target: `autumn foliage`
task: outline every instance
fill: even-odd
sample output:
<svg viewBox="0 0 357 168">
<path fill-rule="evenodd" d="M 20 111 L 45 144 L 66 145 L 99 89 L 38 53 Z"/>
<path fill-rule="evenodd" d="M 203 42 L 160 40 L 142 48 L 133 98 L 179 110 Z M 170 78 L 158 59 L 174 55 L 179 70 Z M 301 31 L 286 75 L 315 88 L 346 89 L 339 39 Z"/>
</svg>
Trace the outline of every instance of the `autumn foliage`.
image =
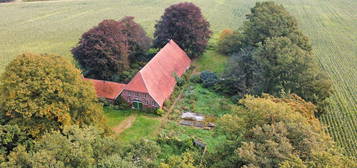
<svg viewBox="0 0 357 168">
<path fill-rule="evenodd" d="M 180 3 L 173 5 L 166 9 L 164 14 L 155 26 L 156 30 L 154 34 L 155 39 L 154 42 L 154 47 L 158 48 L 162 48 L 170 39 L 174 40 L 182 48 L 183 48 L 190 57 L 191 58 L 195 58 L 200 56 L 204 51 L 207 45 L 209 39 L 211 35 L 211 31 L 209 29 L 209 23 L 205 19 L 202 14 L 200 8 L 192 3 Z"/>
<path fill-rule="evenodd" d="M 81 76 L 80 71 L 73 66 L 70 62 L 59 56 L 30 54 L 21 54 L 7 66 L 5 71 L 0 80 L 0 110 L 1 124 L 18 125 L 21 129 L 34 136 L 40 135 L 50 130 L 58 130 L 66 126 L 74 124 L 81 125 L 94 125 L 101 124 L 103 119 L 102 108 L 96 101 L 96 96 L 93 86 L 89 83 L 84 81 Z"/>
<path fill-rule="evenodd" d="M 134 22 L 133 17 L 125 17 L 119 21 L 111 20 L 104 20 L 97 26 L 91 29 L 87 32 L 83 34 L 81 39 L 76 47 L 72 51 L 75 59 L 79 64 L 84 72 L 84 76 L 92 78 L 106 80 L 111 80 L 130 68 L 130 64 L 135 61 L 150 47 L 151 39 L 147 37 L 145 32 L 140 25 Z"/>
</svg>

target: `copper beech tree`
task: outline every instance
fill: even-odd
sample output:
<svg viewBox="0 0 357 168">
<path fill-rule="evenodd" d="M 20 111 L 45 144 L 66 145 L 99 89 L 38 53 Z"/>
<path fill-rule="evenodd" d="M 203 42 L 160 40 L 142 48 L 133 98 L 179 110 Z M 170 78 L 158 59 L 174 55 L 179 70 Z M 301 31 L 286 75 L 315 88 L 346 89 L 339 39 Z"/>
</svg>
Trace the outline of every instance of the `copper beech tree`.
<svg viewBox="0 0 357 168">
<path fill-rule="evenodd" d="M 75 59 L 79 64 L 83 71 L 85 76 L 87 77 L 104 80 L 111 80 L 130 68 L 130 64 L 134 62 L 149 49 L 152 40 L 146 36 L 146 33 L 140 25 L 134 22 L 134 17 L 125 17 L 119 21 L 111 20 L 104 20 L 97 26 L 91 29 L 87 32 L 83 34 L 77 46 L 72 51 Z"/>
<path fill-rule="evenodd" d="M 174 40 L 180 47 L 184 49 L 187 54 L 192 58 L 200 57 L 206 48 L 209 39 L 211 35 L 211 32 L 209 28 L 209 23 L 203 16 L 199 7 L 198 7 L 192 3 L 185 2 L 183 3 L 179 3 L 171 6 L 166 9 L 164 14 L 155 26 L 154 41 L 154 47 L 159 48 L 163 47 L 170 39 Z"/>
</svg>

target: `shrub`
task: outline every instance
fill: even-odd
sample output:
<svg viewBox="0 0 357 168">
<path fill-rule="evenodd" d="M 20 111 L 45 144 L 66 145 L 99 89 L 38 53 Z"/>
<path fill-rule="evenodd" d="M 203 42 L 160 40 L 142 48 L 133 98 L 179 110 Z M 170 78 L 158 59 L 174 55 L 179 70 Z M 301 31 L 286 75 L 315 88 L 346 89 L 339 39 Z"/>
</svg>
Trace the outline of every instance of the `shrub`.
<svg viewBox="0 0 357 168">
<path fill-rule="evenodd" d="M 132 108 L 131 107 L 131 105 L 125 100 L 120 96 L 116 99 L 115 104 L 117 107 L 117 108 L 123 110 Z"/>
<path fill-rule="evenodd" d="M 203 72 L 202 71 L 200 75 L 200 79 L 202 82 L 203 86 L 207 88 L 212 87 L 218 82 L 218 78 L 216 74 L 214 72 L 204 71 Z"/>
<path fill-rule="evenodd" d="M 221 32 L 220 37 L 218 41 L 217 48 L 218 52 L 223 54 L 226 55 L 230 55 L 234 53 L 239 51 L 242 46 L 241 41 L 242 36 L 241 35 L 239 32 L 226 29 Z"/>
<path fill-rule="evenodd" d="M 195 75 L 197 74 L 193 75 L 192 75 L 190 79 L 191 82 L 196 83 L 201 83 L 200 75 Z"/>
<path fill-rule="evenodd" d="M 163 109 L 159 108 L 155 110 L 155 114 L 160 115 L 158 116 L 162 116 L 165 112 Z"/>
<path fill-rule="evenodd" d="M 106 98 L 98 98 L 99 102 L 103 104 L 103 106 L 109 106 L 113 103 L 109 102 Z"/>
</svg>

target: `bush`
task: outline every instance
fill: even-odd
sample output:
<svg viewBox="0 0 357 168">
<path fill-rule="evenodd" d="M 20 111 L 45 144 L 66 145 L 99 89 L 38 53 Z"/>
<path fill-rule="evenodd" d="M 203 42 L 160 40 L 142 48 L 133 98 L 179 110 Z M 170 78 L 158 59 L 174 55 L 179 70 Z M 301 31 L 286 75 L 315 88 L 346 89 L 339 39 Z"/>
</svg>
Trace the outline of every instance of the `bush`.
<svg viewBox="0 0 357 168">
<path fill-rule="evenodd" d="M 191 82 L 196 83 L 201 83 L 200 75 L 192 75 L 190 79 Z"/>
<path fill-rule="evenodd" d="M 207 88 L 212 87 L 218 82 L 218 78 L 216 74 L 213 72 L 207 71 L 203 71 L 203 73 L 202 71 L 200 75 L 200 79 L 202 82 L 203 86 Z"/>
<path fill-rule="evenodd" d="M 103 104 L 103 106 L 109 106 L 113 103 L 109 102 L 106 98 L 99 98 L 99 100 L 98 98 L 99 102 Z"/>
<path fill-rule="evenodd" d="M 147 52 L 143 61 L 147 61 L 146 62 L 151 60 L 160 50 L 159 48 L 150 48 Z"/>
<path fill-rule="evenodd" d="M 155 114 L 160 115 L 158 116 L 162 116 L 165 112 L 163 109 L 159 108 L 155 110 Z"/>
<path fill-rule="evenodd" d="M 217 49 L 219 53 L 226 55 L 230 55 L 234 53 L 239 51 L 242 45 L 241 42 L 242 35 L 238 32 L 226 29 L 221 32 L 219 40 L 217 45 Z"/>
<path fill-rule="evenodd" d="M 116 99 L 116 100 L 114 104 L 117 106 L 115 107 L 122 110 L 129 109 L 131 108 L 131 105 L 125 100 L 120 96 Z"/>
</svg>

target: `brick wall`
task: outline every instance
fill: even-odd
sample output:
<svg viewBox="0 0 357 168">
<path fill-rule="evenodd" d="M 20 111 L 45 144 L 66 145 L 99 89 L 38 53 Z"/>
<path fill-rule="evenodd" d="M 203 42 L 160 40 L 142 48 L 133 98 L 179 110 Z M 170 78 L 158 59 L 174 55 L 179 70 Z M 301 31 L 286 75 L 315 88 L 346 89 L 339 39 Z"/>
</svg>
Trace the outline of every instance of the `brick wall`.
<svg viewBox="0 0 357 168">
<path fill-rule="evenodd" d="M 159 108 L 159 106 L 155 101 L 150 95 L 146 93 L 136 92 L 125 90 L 121 93 L 121 95 L 120 96 L 129 103 L 131 104 L 134 101 L 140 101 L 143 105 L 144 107 L 149 108 Z"/>
</svg>

